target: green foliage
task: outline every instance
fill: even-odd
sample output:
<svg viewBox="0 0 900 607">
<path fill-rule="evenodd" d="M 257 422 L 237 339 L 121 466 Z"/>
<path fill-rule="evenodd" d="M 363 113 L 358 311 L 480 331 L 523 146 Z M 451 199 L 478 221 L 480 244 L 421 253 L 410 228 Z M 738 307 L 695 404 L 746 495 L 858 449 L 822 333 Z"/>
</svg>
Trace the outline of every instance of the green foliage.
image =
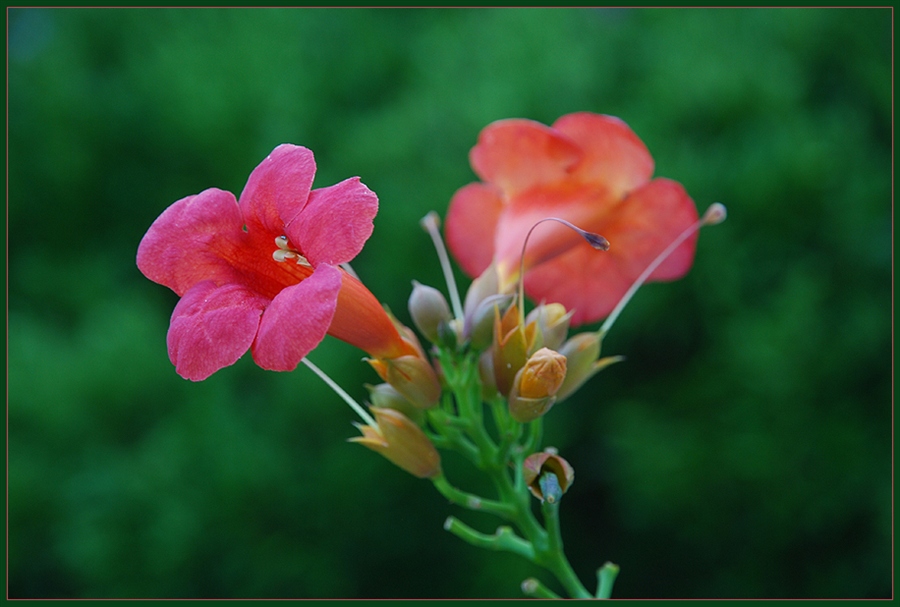
<svg viewBox="0 0 900 607">
<path fill-rule="evenodd" d="M 544 435 L 577 470 L 560 512 L 568 556 L 584 582 L 605 559 L 622 566 L 614 592 L 619 597 L 884 597 L 892 595 L 891 331 L 892 17 L 889 9 L 599 10 L 586 9 L 282 10 L 9 9 L 9 22 L 9 320 L 9 595 L 24 597 L 517 597 L 521 580 L 539 572 L 514 556 L 479 552 L 440 528 L 447 515 L 458 511 L 430 487 L 344 439 L 354 435 L 351 412 L 306 369 L 282 375 L 261 371 L 247 358 L 198 385 L 179 379 L 165 355 L 165 330 L 176 296 L 142 277 L 133 263 L 137 244 L 151 222 L 173 201 L 213 186 L 239 193 L 253 166 L 282 141 L 306 145 L 316 153 L 319 187 L 357 174 L 382 200 L 375 233 L 353 267 L 404 322 L 411 280 L 442 287 L 435 256 L 417 221 L 433 208 L 443 215 L 453 191 L 474 179 L 466 157 L 481 128 L 496 118 L 525 117 L 549 123 L 567 112 L 586 110 L 620 116 L 646 141 L 661 175 L 681 181 L 702 209 L 717 199 L 729 206 L 728 222 L 701 233 L 696 264 L 685 280 L 643 288 L 604 344 L 604 354 L 626 355 L 547 416 Z M 312 358 L 360 401 L 375 378 L 356 350 L 330 339 Z"/>
</svg>

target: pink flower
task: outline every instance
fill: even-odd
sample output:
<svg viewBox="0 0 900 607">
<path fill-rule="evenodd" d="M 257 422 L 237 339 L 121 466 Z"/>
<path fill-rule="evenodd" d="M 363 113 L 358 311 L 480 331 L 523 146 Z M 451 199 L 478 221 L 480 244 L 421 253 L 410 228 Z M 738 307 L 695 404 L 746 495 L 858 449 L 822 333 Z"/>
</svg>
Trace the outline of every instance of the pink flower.
<svg viewBox="0 0 900 607">
<path fill-rule="evenodd" d="M 624 122 L 614 117 L 585 113 L 564 115 L 550 127 L 524 119 L 501 120 L 485 127 L 470 155 L 471 166 L 483 182 L 467 185 L 454 194 L 446 220 L 446 236 L 450 249 L 468 275 L 479 276 L 493 261 L 498 272 L 501 291 L 512 289 L 518 279 L 524 238 L 536 221 L 557 216 L 610 241 L 610 251 L 597 252 L 573 232 L 554 222 L 543 223 L 532 232 L 525 254 L 525 290 L 534 301 L 559 302 L 573 312 L 572 325 L 597 321 L 609 314 L 632 283 L 661 251 L 699 218 L 694 203 L 680 184 L 664 178 L 651 179 L 655 165 L 646 147 Z M 649 276 L 652 281 L 680 279 L 692 266 L 697 234 L 688 239 Z"/>
<path fill-rule="evenodd" d="M 416 354 L 416 348 L 403 339 L 379 302 L 364 285 L 337 266 L 356 257 L 371 234 L 378 205 L 377 196 L 355 177 L 329 187 L 311 190 L 316 167 L 311 150 L 286 144 L 277 147 L 251 174 L 238 202 L 232 193 L 213 188 L 175 202 L 152 225 L 138 247 L 137 264 L 146 277 L 175 291 L 181 298 L 173 312 L 167 339 L 169 356 L 181 376 L 198 381 L 237 361 L 249 348 L 259 367 L 278 371 L 292 370 L 328 333 L 362 349 L 377 358 Z"/>
</svg>

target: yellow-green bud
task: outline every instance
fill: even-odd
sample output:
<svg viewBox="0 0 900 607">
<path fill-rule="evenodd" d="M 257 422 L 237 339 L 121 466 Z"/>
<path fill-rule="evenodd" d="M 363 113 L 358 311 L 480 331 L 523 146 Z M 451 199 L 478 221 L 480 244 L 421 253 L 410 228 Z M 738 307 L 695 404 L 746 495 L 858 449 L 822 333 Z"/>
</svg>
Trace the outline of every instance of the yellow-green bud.
<svg viewBox="0 0 900 607">
<path fill-rule="evenodd" d="M 375 427 L 357 424 L 363 436 L 347 439 L 351 442 L 357 442 L 379 453 L 401 468 L 419 478 L 430 478 L 440 473 L 440 456 L 432 442 L 418 426 L 400 412 L 389 408 L 371 408 L 377 424 Z"/>
<path fill-rule="evenodd" d="M 536 322 L 538 329 L 538 335 L 542 341 L 540 345 L 556 350 L 562 345 L 566 338 L 572 312 L 567 312 L 564 305 L 557 303 L 541 304 L 533 309 L 526 318 L 526 325 Z"/>
<path fill-rule="evenodd" d="M 441 387 L 434 370 L 427 360 L 421 357 L 413 355 L 407 355 L 396 358 L 390 359 L 366 359 L 384 381 L 392 386 L 415 406 L 425 409 L 436 405 L 441 393 Z"/>
<path fill-rule="evenodd" d="M 382 383 L 375 385 L 367 385 L 365 386 L 369 392 L 371 403 L 371 407 L 380 408 L 388 408 L 396 410 L 402 413 L 416 423 L 420 425 L 424 422 L 425 416 L 424 410 L 417 407 L 395 389 L 394 387 L 387 383 Z"/>
<path fill-rule="evenodd" d="M 439 325 L 449 323 L 453 318 L 449 305 L 441 292 L 435 288 L 413 281 L 413 290 L 408 302 L 408 309 L 413 322 L 420 332 L 432 343 L 437 343 L 439 339 Z"/>
<path fill-rule="evenodd" d="M 618 356 L 599 358 L 602 339 L 597 332 L 575 334 L 560 347 L 559 352 L 567 357 L 568 369 L 566 377 L 557 395 L 558 400 L 563 400 L 573 393 L 595 374 L 610 364 L 624 360 L 624 357 Z"/>
</svg>

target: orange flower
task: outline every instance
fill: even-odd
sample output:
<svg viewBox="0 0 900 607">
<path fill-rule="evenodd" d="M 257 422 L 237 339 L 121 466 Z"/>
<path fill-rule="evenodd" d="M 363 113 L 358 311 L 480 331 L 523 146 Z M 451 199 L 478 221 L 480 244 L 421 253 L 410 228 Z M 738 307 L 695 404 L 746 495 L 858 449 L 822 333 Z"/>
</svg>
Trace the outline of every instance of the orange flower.
<svg viewBox="0 0 900 607">
<path fill-rule="evenodd" d="M 493 261 L 499 274 L 500 292 L 512 290 L 517 280 L 525 235 L 537 222 L 550 216 L 564 219 L 585 230 L 603 235 L 611 243 L 608 252 L 597 252 L 578 235 L 553 221 L 542 225 L 533 232 L 524 255 L 526 293 L 536 301 L 557 301 L 573 312 L 572 325 L 596 321 L 608 315 L 633 282 L 661 251 L 699 218 L 694 203 L 680 184 L 664 178 L 651 179 L 655 165 L 646 147 L 624 122 L 614 117 L 585 113 L 564 115 L 550 127 L 525 119 L 502 120 L 485 127 L 470 155 L 471 166 L 483 182 L 470 184 L 455 192 L 446 219 L 446 241 L 465 272 L 478 277 Z M 648 278 L 657 281 L 681 278 L 693 263 L 696 235 L 689 237 Z"/>
</svg>

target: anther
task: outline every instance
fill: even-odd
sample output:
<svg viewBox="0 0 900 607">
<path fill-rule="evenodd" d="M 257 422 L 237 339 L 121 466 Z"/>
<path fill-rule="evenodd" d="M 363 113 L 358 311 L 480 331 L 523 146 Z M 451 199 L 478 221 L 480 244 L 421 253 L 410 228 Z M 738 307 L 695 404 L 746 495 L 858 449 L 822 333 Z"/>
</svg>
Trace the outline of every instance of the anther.
<svg viewBox="0 0 900 607">
<path fill-rule="evenodd" d="M 282 249 L 279 249 L 273 252 L 273 259 L 278 262 L 283 262 L 288 259 L 293 259 L 299 257 L 296 253 L 291 251 Z M 300 261 L 298 258 L 298 264 Z"/>
<path fill-rule="evenodd" d="M 291 248 L 288 240 L 286 236 L 282 235 L 274 239 L 278 250 L 273 252 L 273 259 L 278 262 L 283 262 L 288 259 L 295 259 L 297 264 L 309 267 L 311 267 L 311 265 L 305 257 L 295 250 Z"/>
</svg>

